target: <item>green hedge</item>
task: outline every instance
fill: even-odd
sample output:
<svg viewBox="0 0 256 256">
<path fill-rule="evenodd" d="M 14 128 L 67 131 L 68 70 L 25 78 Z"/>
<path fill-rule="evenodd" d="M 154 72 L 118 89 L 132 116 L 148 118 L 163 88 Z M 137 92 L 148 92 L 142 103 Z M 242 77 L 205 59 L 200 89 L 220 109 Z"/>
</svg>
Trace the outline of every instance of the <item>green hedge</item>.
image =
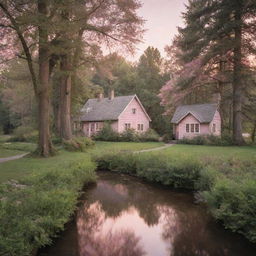
<svg viewBox="0 0 256 256">
<path fill-rule="evenodd" d="M 62 141 L 64 148 L 68 151 L 74 152 L 77 151 L 84 152 L 89 148 L 95 145 L 94 140 L 93 142 L 90 138 L 84 137 L 75 137 L 70 140 L 63 140 L 63 143 Z"/>
<path fill-rule="evenodd" d="M 64 169 L 58 170 L 49 170 L 39 174 L 30 175 L 25 179 L 19 182 L 11 181 L 0 186 L 0 255 L 18 255 L 16 256 L 31 255 L 32 250 L 51 243 L 51 239 L 60 231 L 64 229 L 64 224 L 70 219 L 76 207 L 77 199 L 84 184 L 95 181 L 95 165 L 87 159 L 73 164 Z"/>
<path fill-rule="evenodd" d="M 182 144 L 199 145 L 203 145 L 222 146 L 228 146 L 233 145 L 233 141 L 231 135 L 227 134 L 223 134 L 222 136 L 208 135 L 199 135 L 192 138 L 184 138 L 180 140 L 177 141 L 178 144 Z"/>
<path fill-rule="evenodd" d="M 207 200 L 210 209 L 215 218 L 223 222 L 224 226 L 232 231 L 237 232 L 243 235 L 252 242 L 256 243 L 256 182 L 255 178 L 251 179 L 246 178 L 246 179 L 236 182 L 232 180 L 224 179 L 216 182 L 212 189 L 203 193 L 204 198 Z"/>
<path fill-rule="evenodd" d="M 203 171 L 203 167 L 200 162 L 187 158 L 177 161 L 170 161 L 168 157 L 159 155 L 155 157 L 149 154 L 120 154 L 114 155 L 110 154 L 95 158 L 99 169 L 110 170 L 129 174 L 144 178 L 150 181 L 154 182 L 158 182 L 165 185 L 170 185 L 176 188 L 182 188 L 194 190 L 198 186 L 201 172 Z"/>
<path fill-rule="evenodd" d="M 158 142 L 160 138 L 158 134 L 152 129 L 150 129 L 142 133 L 137 133 L 134 129 L 130 129 L 126 130 L 120 134 L 114 131 L 109 123 L 105 123 L 103 127 L 97 134 L 93 136 L 94 140 L 102 141 L 123 142 Z"/>
<path fill-rule="evenodd" d="M 211 163 L 207 164 L 197 160 L 185 157 L 181 155 L 177 158 L 159 154 L 145 153 L 147 154 L 129 154 L 107 155 L 96 158 L 99 169 L 115 171 L 129 174 L 144 178 L 149 181 L 171 186 L 177 188 L 181 188 L 199 191 L 200 198 L 208 204 L 210 210 L 215 218 L 223 223 L 225 227 L 234 231 L 242 234 L 252 242 L 256 242 L 256 172 L 255 168 L 250 161 L 234 161 L 231 159 L 224 165 L 220 162 Z"/>
</svg>

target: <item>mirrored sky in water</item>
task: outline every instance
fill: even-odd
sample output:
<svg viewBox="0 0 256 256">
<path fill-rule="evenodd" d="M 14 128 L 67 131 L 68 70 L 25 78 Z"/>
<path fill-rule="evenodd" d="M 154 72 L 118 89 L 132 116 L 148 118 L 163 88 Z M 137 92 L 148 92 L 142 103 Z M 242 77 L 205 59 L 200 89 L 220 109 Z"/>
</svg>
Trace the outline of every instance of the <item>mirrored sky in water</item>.
<svg viewBox="0 0 256 256">
<path fill-rule="evenodd" d="M 69 226 L 53 244 L 53 246 L 47 248 L 37 256 L 157 256 L 213 256 L 239 256 L 244 255 L 248 256 L 255 255 L 256 247 L 241 237 L 226 230 L 220 225 L 216 224 L 203 205 L 194 204 L 193 194 L 174 191 L 161 186 L 154 186 L 133 177 L 107 172 L 98 173 L 99 177 L 97 184 L 86 191 L 85 196 L 76 216 L 76 221 L 72 222 Z"/>
</svg>

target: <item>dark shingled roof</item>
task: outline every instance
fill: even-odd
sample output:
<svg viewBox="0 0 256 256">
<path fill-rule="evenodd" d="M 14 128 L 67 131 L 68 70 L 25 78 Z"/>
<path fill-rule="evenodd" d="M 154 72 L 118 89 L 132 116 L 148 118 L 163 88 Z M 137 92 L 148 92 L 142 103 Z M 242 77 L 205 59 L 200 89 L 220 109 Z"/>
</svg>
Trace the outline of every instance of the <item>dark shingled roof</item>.
<svg viewBox="0 0 256 256">
<path fill-rule="evenodd" d="M 216 104 L 196 104 L 192 105 L 184 105 L 177 107 L 177 108 L 175 112 L 171 121 L 171 123 L 175 123 L 176 124 L 180 122 L 183 118 L 189 114 L 191 114 L 201 123 L 210 123 L 213 119 L 215 113 L 218 107 L 218 105 Z"/>
<path fill-rule="evenodd" d="M 120 115 L 131 101 L 137 95 L 132 95 L 128 96 L 122 96 L 114 97 L 113 101 L 108 98 L 104 98 L 100 100 L 96 98 L 97 99 L 89 99 L 83 107 L 81 111 L 81 115 L 80 120 L 83 121 L 101 121 L 114 120 L 118 120 L 119 115 Z"/>
</svg>

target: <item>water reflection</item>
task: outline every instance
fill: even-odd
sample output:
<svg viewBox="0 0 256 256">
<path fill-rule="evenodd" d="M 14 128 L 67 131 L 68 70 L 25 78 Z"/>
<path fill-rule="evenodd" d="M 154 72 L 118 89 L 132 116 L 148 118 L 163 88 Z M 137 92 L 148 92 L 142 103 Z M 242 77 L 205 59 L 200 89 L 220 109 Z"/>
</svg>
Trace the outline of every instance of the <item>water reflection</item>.
<svg viewBox="0 0 256 256">
<path fill-rule="evenodd" d="M 91 189 L 87 192 L 87 197 L 77 213 L 76 223 L 77 247 L 77 255 L 82 256 L 140 256 L 144 255 L 161 256 L 189 256 L 193 255 L 204 256 L 233 255 L 231 256 L 250 255 L 256 255 L 256 248 L 239 236 L 226 231 L 219 225 L 217 225 L 207 213 L 204 207 L 194 204 L 192 195 L 172 191 L 156 186 L 146 184 L 135 178 L 109 173 L 101 173 L 97 186 Z M 62 254 L 56 252 L 56 248 L 61 247 L 63 237 L 53 247 L 49 249 L 45 255 L 64 255 L 62 249 Z"/>
<path fill-rule="evenodd" d="M 106 222 L 106 216 L 99 203 L 100 202 L 95 203 L 90 205 L 85 204 L 81 211 L 80 210 L 77 219 L 79 250 L 81 256 L 105 255 L 106 256 L 131 256 L 141 256 L 146 255 L 140 244 L 140 238 L 136 236 L 133 230 L 129 229 L 125 229 L 121 228 L 115 231 L 112 226 L 107 227 Z"/>
</svg>

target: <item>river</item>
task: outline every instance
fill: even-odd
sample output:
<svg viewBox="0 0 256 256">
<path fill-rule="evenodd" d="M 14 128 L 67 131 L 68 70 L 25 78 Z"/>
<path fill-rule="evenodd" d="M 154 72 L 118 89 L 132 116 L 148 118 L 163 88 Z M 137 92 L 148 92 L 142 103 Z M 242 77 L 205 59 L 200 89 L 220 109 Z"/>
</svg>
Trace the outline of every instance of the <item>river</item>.
<svg viewBox="0 0 256 256">
<path fill-rule="evenodd" d="M 205 206 L 201 204 L 196 204 L 192 193 L 175 191 L 159 185 L 153 185 L 134 177 L 108 172 L 98 172 L 99 178 L 97 184 L 87 189 L 83 197 L 75 219 L 66 226 L 66 230 L 62 232 L 60 237 L 54 241 L 53 245 L 42 250 L 37 255 L 42 256 L 140 256 L 144 255 L 151 256 L 191 256 L 195 255 L 202 256 L 256 256 L 256 247 L 250 243 L 241 236 L 226 230 L 209 215 Z"/>
</svg>

